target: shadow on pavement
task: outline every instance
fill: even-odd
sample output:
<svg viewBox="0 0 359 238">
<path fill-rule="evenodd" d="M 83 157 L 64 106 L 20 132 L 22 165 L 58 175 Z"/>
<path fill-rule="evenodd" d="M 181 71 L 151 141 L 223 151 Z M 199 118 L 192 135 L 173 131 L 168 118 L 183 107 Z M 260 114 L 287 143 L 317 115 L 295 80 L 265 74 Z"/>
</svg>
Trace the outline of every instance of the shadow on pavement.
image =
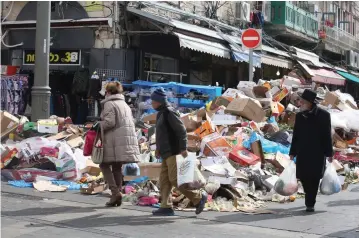
<svg viewBox="0 0 359 238">
<path fill-rule="evenodd" d="M 359 200 L 357 199 L 353 200 L 341 200 L 328 202 L 327 204 L 329 207 L 342 206 L 359 206 Z"/>
<path fill-rule="evenodd" d="M 144 225 L 148 226 L 155 225 L 161 225 L 173 223 L 179 219 L 188 219 L 174 216 L 172 217 L 154 217 L 149 215 L 145 216 L 105 216 L 102 214 L 95 214 L 97 215 L 86 216 L 79 218 L 64 220 L 56 222 L 56 223 L 64 225 L 75 228 L 83 229 L 90 228 L 96 228 L 96 227 L 100 228 L 114 226 L 129 226 Z M 45 224 L 37 224 L 33 225 L 28 225 L 28 227 L 43 227 L 48 226 Z"/>
<path fill-rule="evenodd" d="M 295 207 L 297 208 L 283 209 L 269 209 L 275 214 L 257 214 L 259 215 L 249 214 L 249 215 L 241 213 L 233 213 L 228 215 L 218 216 L 216 217 L 216 221 L 222 222 L 225 223 L 247 223 L 268 220 L 272 220 L 289 217 L 302 216 L 311 216 L 327 212 L 325 211 L 317 211 L 314 213 L 308 213 L 303 210 L 303 207 Z M 206 222 L 205 221 L 203 225 L 210 225 L 210 223 Z"/>
<path fill-rule="evenodd" d="M 359 236 L 359 226 L 358 228 L 349 230 L 345 230 L 329 234 L 325 234 L 327 235 L 320 237 L 322 238 L 326 238 L 330 237 L 335 238 L 358 238 Z"/>
<path fill-rule="evenodd" d="M 2 211 L 1 215 L 13 217 L 20 216 L 27 216 L 46 215 L 58 214 L 69 213 L 83 213 L 94 212 L 95 210 L 102 209 L 108 209 L 103 206 L 99 207 L 80 207 L 66 206 L 62 206 L 64 207 L 43 208 L 31 208 L 14 211 Z"/>
</svg>

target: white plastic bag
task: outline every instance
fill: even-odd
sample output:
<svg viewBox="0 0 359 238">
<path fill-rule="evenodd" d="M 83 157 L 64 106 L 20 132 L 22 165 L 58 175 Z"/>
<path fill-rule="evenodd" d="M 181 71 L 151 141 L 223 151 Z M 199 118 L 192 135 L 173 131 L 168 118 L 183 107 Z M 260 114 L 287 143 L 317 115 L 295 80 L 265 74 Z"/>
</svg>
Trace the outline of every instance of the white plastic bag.
<svg viewBox="0 0 359 238">
<path fill-rule="evenodd" d="M 288 196 L 292 195 L 298 191 L 298 185 L 296 175 L 296 166 L 294 162 L 292 161 L 282 173 L 277 181 L 274 186 L 274 190 L 279 194 L 283 196 Z"/>
<path fill-rule="evenodd" d="M 178 187 L 184 188 L 190 190 L 194 190 L 205 187 L 206 181 L 203 176 L 199 170 L 197 166 L 197 159 L 195 155 L 190 155 L 186 158 L 183 158 L 183 156 L 179 155 L 176 156 L 177 170 L 177 179 Z"/>
<path fill-rule="evenodd" d="M 332 163 L 329 163 L 325 171 L 320 187 L 320 192 L 325 195 L 331 195 L 337 193 L 339 193 L 341 190 L 341 185 L 340 180 Z"/>
</svg>

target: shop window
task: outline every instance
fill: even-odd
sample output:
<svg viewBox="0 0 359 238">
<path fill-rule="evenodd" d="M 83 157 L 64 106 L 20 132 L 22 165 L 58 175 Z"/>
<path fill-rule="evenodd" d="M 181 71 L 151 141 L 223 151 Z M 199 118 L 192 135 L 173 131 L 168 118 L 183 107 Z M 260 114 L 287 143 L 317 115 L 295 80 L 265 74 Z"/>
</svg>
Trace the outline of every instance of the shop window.
<svg viewBox="0 0 359 238">
<path fill-rule="evenodd" d="M 161 74 L 164 73 L 178 73 L 177 70 L 177 60 L 171 58 L 158 55 L 150 54 L 146 53 L 144 59 L 144 75 L 147 80 L 147 75 L 149 80 L 157 82 L 163 82 L 178 81 L 178 77 L 172 76 L 173 75 Z M 158 74 L 154 73 L 158 71 Z"/>
</svg>

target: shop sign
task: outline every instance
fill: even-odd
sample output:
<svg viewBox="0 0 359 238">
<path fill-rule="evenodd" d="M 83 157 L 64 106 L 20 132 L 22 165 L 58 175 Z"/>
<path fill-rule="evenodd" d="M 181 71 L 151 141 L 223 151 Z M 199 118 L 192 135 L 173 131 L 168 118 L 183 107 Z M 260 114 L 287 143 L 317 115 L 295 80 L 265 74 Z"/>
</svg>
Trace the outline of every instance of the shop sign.
<svg viewBox="0 0 359 238">
<path fill-rule="evenodd" d="M 51 50 L 49 56 L 49 64 L 52 65 L 80 65 L 81 63 L 81 50 Z M 24 50 L 23 55 L 23 65 L 31 65 L 35 64 L 35 50 Z"/>
</svg>

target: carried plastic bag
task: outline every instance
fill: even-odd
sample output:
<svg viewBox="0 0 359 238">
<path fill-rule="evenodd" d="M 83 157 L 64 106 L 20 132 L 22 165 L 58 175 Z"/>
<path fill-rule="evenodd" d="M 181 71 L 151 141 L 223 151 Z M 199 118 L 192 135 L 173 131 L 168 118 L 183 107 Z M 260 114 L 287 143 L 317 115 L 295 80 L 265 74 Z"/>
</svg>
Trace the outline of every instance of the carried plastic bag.
<svg viewBox="0 0 359 238">
<path fill-rule="evenodd" d="M 123 175 L 126 176 L 140 176 L 140 169 L 137 163 L 128 163 L 130 164 L 125 164 L 123 167 Z"/>
<path fill-rule="evenodd" d="M 340 180 L 332 163 L 329 163 L 325 171 L 320 187 L 320 192 L 325 195 L 331 195 L 337 193 L 339 193 L 341 190 L 341 185 Z"/>
<path fill-rule="evenodd" d="M 298 185 L 296 175 L 296 166 L 294 162 L 292 161 L 289 165 L 282 173 L 277 181 L 274 186 L 274 190 L 279 194 L 283 196 L 288 196 L 292 195 L 298 191 Z"/>
<path fill-rule="evenodd" d="M 205 179 L 199 170 L 197 166 L 197 160 L 196 155 L 190 155 L 186 158 L 183 158 L 183 156 L 179 155 L 176 156 L 177 170 L 177 179 L 178 187 L 179 187 L 190 190 L 195 190 L 204 187 L 206 183 Z"/>
</svg>

